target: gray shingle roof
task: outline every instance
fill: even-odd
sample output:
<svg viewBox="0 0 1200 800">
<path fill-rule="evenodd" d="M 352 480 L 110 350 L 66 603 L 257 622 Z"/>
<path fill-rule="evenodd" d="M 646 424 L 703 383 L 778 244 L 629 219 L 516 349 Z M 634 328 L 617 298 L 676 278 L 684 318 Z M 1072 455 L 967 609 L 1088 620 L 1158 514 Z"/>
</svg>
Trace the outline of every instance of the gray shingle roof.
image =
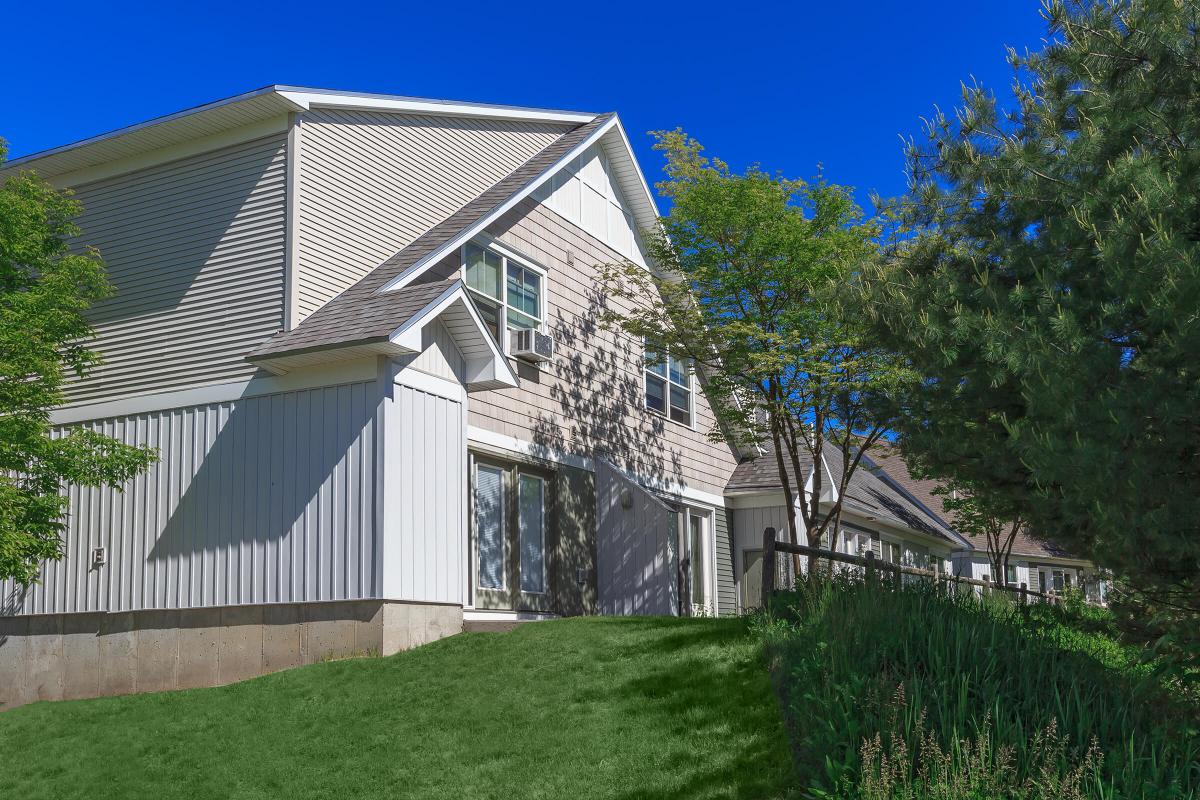
<svg viewBox="0 0 1200 800">
<path fill-rule="evenodd" d="M 604 114 L 567 132 L 501 180 L 429 230 L 311 315 L 294 329 L 277 333 L 247 356 L 248 360 L 259 360 L 321 349 L 382 341 L 447 288 L 450 282 L 440 280 L 429 283 L 415 283 L 398 290 L 383 292 L 382 287 L 477 223 L 522 190 L 532 181 L 564 157 L 612 118 L 614 114 Z"/>
<path fill-rule="evenodd" d="M 953 541 L 951 535 L 927 515 L 919 506 L 869 470 L 860 465 L 851 478 L 845 494 L 847 504 L 879 519 Z M 736 467 L 726 487 L 727 492 L 782 489 L 774 453 L 768 444 L 766 453 L 756 459 L 744 461 Z M 840 474 L 841 454 L 833 445 L 824 448 L 823 454 L 833 475 Z M 807 479 L 812 461 L 808 454 L 802 454 L 803 481 Z M 791 466 L 784 462 L 794 489 L 796 485 Z"/>
<path fill-rule="evenodd" d="M 932 479 L 917 479 L 910 473 L 899 448 L 889 443 L 878 443 L 868 453 L 867 458 L 885 478 L 900 486 L 918 500 L 941 525 L 953 529 L 953 522 L 943 509 L 942 496 L 933 494 L 933 490 L 940 485 L 940 481 Z M 1054 545 L 1040 540 L 1025 529 L 1018 531 L 1014 539 L 1013 554 L 1070 558 L 1076 557 Z M 973 535 L 960 531 L 956 532 L 971 542 L 975 548 L 986 552 L 987 546 L 986 537 Z"/>
<path fill-rule="evenodd" d="M 860 460 L 860 465 L 851 476 L 845 491 L 846 503 L 867 511 L 880 519 L 958 543 L 949 531 L 937 523 L 917 504 L 864 466 L 864 462 Z M 823 451 L 832 474 L 837 475 L 841 472 L 842 453 L 834 446 Z"/>
<path fill-rule="evenodd" d="M 775 453 L 768 443 L 765 447 L 766 452 L 756 458 L 740 461 L 728 481 L 726 487 L 726 492 L 739 492 L 760 489 L 782 489 Z M 805 453 L 800 453 L 800 459 L 803 476 L 802 480 L 806 479 L 811 467 L 811 458 Z M 791 458 L 785 457 L 785 469 L 794 491 L 797 487 L 793 468 L 788 462 Z"/>
</svg>

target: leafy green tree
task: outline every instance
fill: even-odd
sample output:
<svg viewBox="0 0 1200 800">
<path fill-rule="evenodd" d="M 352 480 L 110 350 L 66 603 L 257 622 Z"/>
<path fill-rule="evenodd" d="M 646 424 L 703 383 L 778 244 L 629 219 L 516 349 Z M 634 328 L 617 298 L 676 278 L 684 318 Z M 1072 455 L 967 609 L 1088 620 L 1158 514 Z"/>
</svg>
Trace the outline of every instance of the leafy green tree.
<svg viewBox="0 0 1200 800">
<path fill-rule="evenodd" d="M 1050 36 L 1041 52 L 1009 55 L 1016 74 L 1013 103 L 1005 110 L 983 86 L 964 86 L 960 110 L 929 119 L 924 139 L 909 145 L 910 192 L 889 210 L 904 231 L 887 259 L 868 271 L 863 307 L 883 345 L 901 352 L 923 379 L 899 425 L 905 447 L 935 473 L 987 489 L 1014 507 L 1047 539 L 1103 564 L 1173 607 L 1200 611 L 1200 240 L 1200 4 L 1193 0 L 1114 0 L 1110 2 L 1049 2 L 1044 9 Z"/>
<path fill-rule="evenodd" d="M 1013 507 L 1004 494 L 991 494 L 986 486 L 972 486 L 958 479 L 951 479 L 932 490 L 933 494 L 941 496 L 944 510 L 950 514 L 955 530 L 965 534 L 984 538 L 986 550 L 995 583 L 1004 586 L 1008 585 L 1008 571 L 1009 561 L 1017 535 L 1025 525 L 1019 511 Z"/>
<path fill-rule="evenodd" d="M 81 427 L 53 436 L 49 411 L 64 401 L 63 387 L 68 371 L 82 377 L 100 358 L 87 344 L 92 331 L 84 315 L 90 305 L 110 292 L 103 263 L 95 251 L 72 252 L 67 241 L 79 232 L 72 222 L 80 207 L 66 192 L 57 191 L 31 172 L 18 172 L 0 184 L 0 578 L 14 578 L 23 585 L 36 581 L 41 560 L 61 558 L 66 500 L 60 491 L 65 481 L 88 486 L 120 486 L 152 462 L 153 450 L 130 446 Z M 0 139 L 0 167 L 7 148 Z"/>
<path fill-rule="evenodd" d="M 605 313 L 603 321 L 645 340 L 651 361 L 666 354 L 691 360 L 706 379 L 706 391 L 722 429 L 754 443 L 769 442 L 784 484 L 790 541 L 797 543 L 801 524 L 811 546 L 818 546 L 839 517 L 844 490 L 864 451 L 884 434 L 889 422 L 882 399 L 899 374 L 885 352 L 864 342 L 858 329 L 841 313 L 839 289 L 864 261 L 876 256 L 877 225 L 865 219 L 847 189 L 820 181 L 810 183 L 768 174 L 755 166 L 737 175 L 724 162 L 703 156 L 701 145 L 680 130 L 656 133 L 656 149 L 666 155 L 666 179 L 656 186 L 672 205 L 659 230 L 643 232 L 655 272 L 629 262 L 610 265 L 603 272 L 604 293 L 630 311 Z M 831 446 L 842 453 L 833 476 L 838 492 L 832 508 L 822 512 L 819 501 L 828 494 L 824 470 L 813 470 L 808 494 L 800 483 Z M 805 498 L 797 521 L 794 500 Z"/>
</svg>

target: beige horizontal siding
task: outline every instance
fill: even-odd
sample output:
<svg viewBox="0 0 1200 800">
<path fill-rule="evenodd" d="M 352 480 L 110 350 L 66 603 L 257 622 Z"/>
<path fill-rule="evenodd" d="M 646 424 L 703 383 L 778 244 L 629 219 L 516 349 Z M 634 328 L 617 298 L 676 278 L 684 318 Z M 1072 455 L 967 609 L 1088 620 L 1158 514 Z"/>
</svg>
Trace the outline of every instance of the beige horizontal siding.
<svg viewBox="0 0 1200 800">
<path fill-rule="evenodd" d="M 605 456 L 626 469 L 648 478 L 720 494 L 736 464 L 736 455 L 726 443 L 708 439 L 716 421 L 702 391 L 694 393 L 695 425 L 692 429 L 645 410 L 641 347 L 630 337 L 598 328 L 597 265 L 618 260 L 621 256 L 588 233 L 529 199 L 488 229 L 490 234 L 549 269 L 547 327 L 556 340 L 556 358 L 546 371 L 534 374 L 522 369 L 521 388 L 472 393 L 470 401 L 470 425 L 549 447 L 592 456 Z M 567 263 L 568 250 L 573 254 L 573 265 Z"/>
<path fill-rule="evenodd" d="M 125 396 L 242 379 L 254 373 L 243 357 L 282 325 L 285 227 L 285 137 L 279 134 L 74 188 L 83 207 L 77 244 L 97 247 L 104 258 L 115 293 L 90 311 L 97 335 L 94 345 L 105 362 L 81 381 L 70 378 L 67 399 L 72 404 L 106 401 Z"/>
<path fill-rule="evenodd" d="M 325 109 L 303 114 L 301 128 L 298 229 L 297 318 L 301 320 L 429 229 L 501 179 L 568 130 L 568 126 L 547 123 L 331 110 Z"/>
</svg>

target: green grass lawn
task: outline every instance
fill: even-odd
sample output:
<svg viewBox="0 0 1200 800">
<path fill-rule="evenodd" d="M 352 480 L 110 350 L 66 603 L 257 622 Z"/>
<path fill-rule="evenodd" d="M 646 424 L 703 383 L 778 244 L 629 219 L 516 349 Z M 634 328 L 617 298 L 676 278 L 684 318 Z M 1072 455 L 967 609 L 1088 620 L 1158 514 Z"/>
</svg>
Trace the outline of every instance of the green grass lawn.
<svg viewBox="0 0 1200 800">
<path fill-rule="evenodd" d="M 462 634 L 391 658 L 350 660 L 310 666 L 220 688 L 25 706 L 0 714 L 0 798 L 471 798 L 769 798 L 786 796 L 795 779 L 786 731 L 757 646 L 740 620 L 582 618 L 530 624 L 506 634 Z"/>
</svg>

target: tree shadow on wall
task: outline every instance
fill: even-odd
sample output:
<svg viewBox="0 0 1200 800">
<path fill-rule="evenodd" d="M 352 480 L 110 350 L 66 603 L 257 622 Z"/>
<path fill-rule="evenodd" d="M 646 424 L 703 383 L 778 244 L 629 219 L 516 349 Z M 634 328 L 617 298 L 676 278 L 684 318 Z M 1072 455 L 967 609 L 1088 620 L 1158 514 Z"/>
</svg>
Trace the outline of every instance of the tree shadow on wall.
<svg viewBox="0 0 1200 800">
<path fill-rule="evenodd" d="M 555 378 L 549 393 L 557 408 L 557 415 L 541 413 L 531 420 L 533 443 L 549 450 L 586 453 L 595 459 L 604 458 L 654 488 L 686 484 L 683 451 L 668 441 L 667 425 L 675 424 L 646 411 L 644 401 L 643 353 L 630 336 L 603 330 L 598 321 L 607 301 L 597 284 L 584 290 L 586 309 L 582 316 L 568 316 L 558 309 L 549 325 L 555 341 L 557 356 L 551 369 Z"/>
</svg>

